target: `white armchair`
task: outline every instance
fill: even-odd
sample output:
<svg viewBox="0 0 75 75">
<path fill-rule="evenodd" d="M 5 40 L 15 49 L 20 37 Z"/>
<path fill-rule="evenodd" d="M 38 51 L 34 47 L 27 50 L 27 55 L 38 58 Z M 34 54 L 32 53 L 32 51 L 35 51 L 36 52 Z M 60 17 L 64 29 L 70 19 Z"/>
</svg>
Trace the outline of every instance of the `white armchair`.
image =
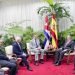
<svg viewBox="0 0 75 75">
<path fill-rule="evenodd" d="M 0 70 L 0 75 L 9 75 L 9 73 L 10 69 L 7 67 L 2 67 Z"/>
<path fill-rule="evenodd" d="M 26 43 L 27 49 L 27 51 L 29 55 L 29 61 L 32 62 L 32 55 L 34 55 L 34 52 L 29 51 L 31 50 L 30 47 L 30 43 Z"/>
<path fill-rule="evenodd" d="M 29 55 L 34 55 L 34 52 L 29 51 L 31 50 L 30 47 L 30 43 L 26 43 L 27 47 L 27 51 Z"/>
<path fill-rule="evenodd" d="M 13 59 L 12 55 L 13 57 L 13 46 L 11 45 L 8 46 L 6 46 L 5 49 L 6 55 L 9 59 Z"/>
<path fill-rule="evenodd" d="M 9 72 L 11 70 L 7 67 L 1 67 L 1 64 L 0 66 L 0 75 L 9 75 Z"/>
<path fill-rule="evenodd" d="M 18 67 L 19 65 L 22 60 L 21 58 L 17 58 L 16 54 L 13 54 L 13 46 L 11 45 L 5 47 L 6 56 L 10 59 L 15 59 L 17 64 Z M 14 56 L 14 57 L 13 58 L 13 56 Z"/>
</svg>

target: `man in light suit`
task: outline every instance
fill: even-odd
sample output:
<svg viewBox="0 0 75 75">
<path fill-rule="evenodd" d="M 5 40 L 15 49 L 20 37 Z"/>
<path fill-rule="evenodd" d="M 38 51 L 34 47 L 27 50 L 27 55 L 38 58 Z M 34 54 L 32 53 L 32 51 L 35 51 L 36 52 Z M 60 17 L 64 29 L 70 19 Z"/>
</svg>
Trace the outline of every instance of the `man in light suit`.
<svg viewBox="0 0 75 75">
<path fill-rule="evenodd" d="M 15 36 L 15 42 L 11 45 L 13 45 L 13 53 L 17 55 L 17 57 L 23 58 L 22 59 L 22 64 L 23 62 L 25 66 L 26 64 L 27 70 L 32 71 L 31 67 L 30 67 L 28 62 L 26 58 L 26 55 L 22 49 L 21 41 L 21 37 L 17 36 L 16 38 Z"/>
<path fill-rule="evenodd" d="M 68 51 L 71 50 L 73 51 L 74 50 L 74 46 L 75 44 L 70 35 L 69 36 L 68 34 L 67 39 L 62 47 L 57 50 L 56 49 L 55 58 L 55 65 L 57 66 L 61 64 L 61 61 L 63 57 L 66 52 L 70 52 Z"/>
<path fill-rule="evenodd" d="M 44 52 L 45 50 L 44 49 L 41 49 L 40 42 L 38 38 L 37 35 L 34 35 L 32 40 L 31 40 L 31 42 L 30 42 L 30 51 L 35 53 L 35 63 L 34 63 L 36 66 L 39 65 L 39 61 L 41 64 L 43 64 L 43 59 L 44 59 Z M 39 59 L 39 52 L 41 54 Z M 40 60 L 39 60 L 40 59 Z"/>
</svg>

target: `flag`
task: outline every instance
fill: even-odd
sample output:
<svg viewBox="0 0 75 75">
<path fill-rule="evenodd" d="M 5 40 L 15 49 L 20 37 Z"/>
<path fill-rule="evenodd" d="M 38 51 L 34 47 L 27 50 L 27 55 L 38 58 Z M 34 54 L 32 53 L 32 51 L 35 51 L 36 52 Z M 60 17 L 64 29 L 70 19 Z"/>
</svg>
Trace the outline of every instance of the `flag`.
<svg viewBox="0 0 75 75">
<path fill-rule="evenodd" d="M 48 16 L 45 17 L 45 21 L 44 32 L 45 37 L 44 44 L 44 49 L 47 49 L 48 45 L 49 47 L 50 37 L 51 39 L 50 33 L 50 29 L 48 20 Z"/>
<path fill-rule="evenodd" d="M 51 32 L 52 40 L 52 44 L 54 48 L 58 48 L 58 40 L 57 29 L 57 25 L 55 17 L 55 15 L 52 15 L 51 26 Z"/>
</svg>

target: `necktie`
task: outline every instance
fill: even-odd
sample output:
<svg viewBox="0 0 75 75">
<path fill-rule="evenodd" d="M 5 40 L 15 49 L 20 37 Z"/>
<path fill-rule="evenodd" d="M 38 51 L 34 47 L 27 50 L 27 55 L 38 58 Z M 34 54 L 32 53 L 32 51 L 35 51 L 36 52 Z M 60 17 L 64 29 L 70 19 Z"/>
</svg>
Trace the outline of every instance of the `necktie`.
<svg viewBox="0 0 75 75">
<path fill-rule="evenodd" d="M 66 41 L 65 46 L 66 47 L 69 43 L 71 41 Z"/>
<path fill-rule="evenodd" d="M 20 43 L 18 43 L 18 44 L 21 51 L 21 48 Z"/>
<path fill-rule="evenodd" d="M 35 38 L 36 49 L 38 47 L 37 40 Z"/>
</svg>

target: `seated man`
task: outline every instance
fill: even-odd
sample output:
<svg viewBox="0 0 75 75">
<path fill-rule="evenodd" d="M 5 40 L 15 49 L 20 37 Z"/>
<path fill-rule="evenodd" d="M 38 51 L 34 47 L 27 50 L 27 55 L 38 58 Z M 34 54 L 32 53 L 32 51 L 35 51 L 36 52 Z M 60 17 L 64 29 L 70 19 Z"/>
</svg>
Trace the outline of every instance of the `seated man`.
<svg viewBox="0 0 75 75">
<path fill-rule="evenodd" d="M 66 40 L 64 45 L 60 48 L 57 50 L 56 49 L 55 58 L 55 64 L 56 66 L 61 64 L 61 61 L 63 57 L 66 52 L 69 52 L 69 50 L 74 50 L 74 42 L 69 34 L 67 37 L 67 40 Z"/>
<path fill-rule="evenodd" d="M 17 68 L 15 67 L 17 67 L 16 62 L 16 61 L 9 60 L 9 59 L 10 58 L 6 57 L 5 49 L 3 45 L 3 40 L 0 39 L 0 64 L 2 67 L 6 67 L 10 68 L 10 75 L 16 75 Z"/>
<path fill-rule="evenodd" d="M 26 64 L 27 70 L 32 71 L 32 70 L 29 65 L 29 64 L 26 58 L 26 54 L 23 52 L 21 44 L 21 37 L 17 36 L 16 38 L 15 36 L 15 42 L 11 45 L 13 45 L 13 53 L 17 55 L 17 57 L 23 58 L 22 59 L 22 64 L 23 62 L 25 66 Z"/>
<path fill-rule="evenodd" d="M 35 53 L 35 63 L 33 64 L 38 65 L 39 65 L 38 61 L 39 63 L 39 59 L 40 59 L 40 63 L 44 64 L 43 63 L 44 53 L 44 49 L 41 49 L 40 42 L 38 38 L 37 39 L 37 35 L 34 35 L 33 38 L 30 43 L 30 51 Z M 41 57 L 39 58 L 39 53 L 41 53 Z"/>
</svg>

